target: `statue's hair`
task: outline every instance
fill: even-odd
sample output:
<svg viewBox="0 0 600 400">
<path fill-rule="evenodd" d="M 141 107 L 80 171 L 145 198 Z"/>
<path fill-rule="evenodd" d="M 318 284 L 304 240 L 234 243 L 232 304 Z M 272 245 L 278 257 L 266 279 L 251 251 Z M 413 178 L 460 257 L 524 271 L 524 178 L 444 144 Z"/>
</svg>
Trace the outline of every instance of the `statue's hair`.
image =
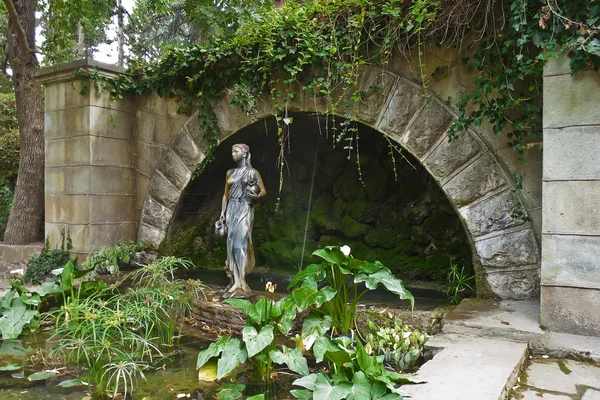
<svg viewBox="0 0 600 400">
<path fill-rule="evenodd" d="M 244 144 L 235 144 L 231 147 L 233 148 L 237 147 L 238 148 L 245 154 L 245 166 L 249 168 L 252 168 L 251 161 L 251 155 L 250 150 L 248 145 Z"/>
</svg>

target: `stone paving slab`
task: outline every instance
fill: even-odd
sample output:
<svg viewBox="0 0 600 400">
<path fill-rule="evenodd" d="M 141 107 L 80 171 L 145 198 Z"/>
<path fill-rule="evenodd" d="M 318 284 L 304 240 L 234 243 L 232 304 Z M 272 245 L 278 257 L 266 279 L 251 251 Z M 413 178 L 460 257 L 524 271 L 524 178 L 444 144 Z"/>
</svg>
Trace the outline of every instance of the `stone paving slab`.
<svg viewBox="0 0 600 400">
<path fill-rule="evenodd" d="M 428 383 L 420 385 L 407 385 L 402 387 L 403 395 L 418 400 L 500 400 L 504 399 L 509 389 L 513 386 L 526 355 L 527 345 L 523 343 L 491 338 L 485 338 L 460 334 L 442 333 L 433 337 L 427 345 L 431 348 L 443 348 L 433 358 L 422 366 L 416 376 L 417 380 L 422 380 Z"/>
</svg>

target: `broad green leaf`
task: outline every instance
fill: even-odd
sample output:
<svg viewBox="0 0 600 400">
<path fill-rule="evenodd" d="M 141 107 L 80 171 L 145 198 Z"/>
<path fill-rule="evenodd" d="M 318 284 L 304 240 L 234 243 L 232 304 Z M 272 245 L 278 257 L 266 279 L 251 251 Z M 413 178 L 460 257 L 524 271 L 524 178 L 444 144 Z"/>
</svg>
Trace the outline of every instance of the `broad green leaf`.
<svg viewBox="0 0 600 400">
<path fill-rule="evenodd" d="M 21 300 L 24 304 L 28 305 L 39 306 L 41 302 L 41 298 L 40 298 L 39 294 L 34 294 L 30 297 L 25 294 L 21 294 Z"/>
<path fill-rule="evenodd" d="M 382 399 L 386 394 L 388 390 L 385 384 L 381 382 L 376 382 L 372 385 L 370 393 L 370 398 L 374 400 L 377 399 Z"/>
<path fill-rule="evenodd" d="M 403 400 L 403 396 L 401 394 L 397 393 L 390 393 L 380 398 L 376 398 L 378 399 L 383 400 Z M 372 399 L 376 399 L 375 397 Z"/>
<path fill-rule="evenodd" d="M 246 400 L 263 400 L 265 399 L 265 395 L 263 394 L 259 394 L 246 398 Z"/>
<path fill-rule="evenodd" d="M 282 351 L 278 350 L 271 350 L 269 354 L 274 363 L 281 364 L 286 364 L 290 370 L 299 374 L 304 375 L 308 375 L 309 371 L 307 361 L 299 349 L 291 349 L 283 345 L 282 347 Z"/>
<path fill-rule="evenodd" d="M 60 381 L 62 382 L 58 383 L 58 386 L 67 388 L 72 387 L 78 386 L 82 385 L 82 382 L 78 379 L 69 379 L 71 380 Z"/>
<path fill-rule="evenodd" d="M 275 302 L 272 313 L 272 317 L 279 317 L 279 320 L 277 320 L 277 328 L 281 334 L 288 335 L 293 326 L 294 321 L 296 317 L 296 305 L 291 297 L 288 296 L 276 303 Z"/>
<path fill-rule="evenodd" d="M 352 380 L 352 385 L 351 394 L 346 398 L 349 400 L 363 400 L 371 398 L 371 386 L 369 378 L 362 371 L 358 371 L 354 373 Z"/>
<path fill-rule="evenodd" d="M 332 322 L 331 316 L 327 315 L 323 318 L 320 317 L 314 314 L 310 314 L 304 321 L 302 327 L 302 341 L 306 349 L 309 350 L 312 346 L 317 337 L 323 336 L 331 328 Z"/>
<path fill-rule="evenodd" d="M 198 369 L 198 381 L 206 381 L 211 382 L 217 380 L 217 362 L 216 358 L 212 358 Z"/>
<path fill-rule="evenodd" d="M 350 258 L 345 255 L 340 249 L 340 247 L 336 246 L 327 246 L 324 248 L 315 250 L 312 254 L 313 256 L 317 256 L 329 263 L 339 265 L 343 265 L 347 263 Z"/>
<path fill-rule="evenodd" d="M 74 283 L 75 275 L 74 276 L 75 267 L 71 260 L 63 267 L 63 269 L 60 280 L 61 284 L 61 288 L 65 290 L 68 290 L 74 287 Z"/>
<path fill-rule="evenodd" d="M 262 321 L 260 314 L 258 314 L 256 306 L 251 302 L 247 300 L 241 299 L 227 299 L 223 301 L 223 302 L 231 305 L 235 307 L 240 309 L 247 317 L 251 322 L 259 325 Z"/>
<path fill-rule="evenodd" d="M 221 386 L 218 390 L 217 399 L 222 400 L 237 400 L 243 396 L 243 390 L 245 389 L 245 385 L 241 384 L 228 384 Z"/>
<path fill-rule="evenodd" d="M 315 357 L 315 362 L 321 362 L 325 360 L 332 362 L 338 366 L 341 366 L 347 362 L 351 360 L 351 355 L 347 351 L 343 349 L 336 343 L 326 336 L 323 336 L 316 338 L 313 348 L 313 352 Z"/>
<path fill-rule="evenodd" d="M 18 364 L 7 364 L 9 365 L 0 366 L 0 371 L 12 371 L 19 370 L 23 368 L 23 366 Z"/>
<path fill-rule="evenodd" d="M 274 338 L 274 327 L 271 325 L 266 325 L 261 328 L 260 332 L 256 332 L 258 331 L 252 326 L 245 326 L 242 333 L 244 343 L 245 343 L 248 355 L 248 357 L 252 357 L 263 350 L 273 342 Z"/>
<path fill-rule="evenodd" d="M 389 291 L 399 296 L 400 299 L 406 299 L 410 301 L 411 307 L 414 307 L 414 299 L 411 293 L 407 290 L 405 288 L 401 280 L 396 277 L 385 267 L 382 267 L 374 273 L 367 274 L 361 273 L 355 276 L 354 283 L 360 283 L 364 282 L 366 287 L 371 290 L 375 290 L 380 283 Z"/>
<path fill-rule="evenodd" d="M 2 299 L 1 301 L 1 305 L 2 311 L 5 309 L 10 309 L 11 307 L 12 301 L 18 293 L 14 290 L 10 290 Z"/>
<path fill-rule="evenodd" d="M 308 277 L 313 278 L 316 282 L 323 280 L 326 276 L 325 272 L 326 264 L 312 264 L 295 274 L 288 285 L 288 289 L 295 287 L 297 283 L 302 282 Z"/>
<path fill-rule="evenodd" d="M 294 389 L 290 391 L 290 395 L 291 394 L 298 399 L 303 400 L 308 400 L 312 399 L 312 392 L 307 390 L 301 389 Z"/>
<path fill-rule="evenodd" d="M 374 378 L 382 374 L 380 371 L 384 369 L 381 363 L 379 363 L 375 357 L 370 355 L 365 351 L 364 347 L 360 341 L 356 341 L 356 358 L 361 371 L 363 371 L 366 375 Z"/>
<path fill-rule="evenodd" d="M 240 348 L 240 342 L 237 338 L 233 338 L 225 345 L 223 349 L 223 353 L 217 364 L 218 368 L 217 379 L 219 380 L 228 374 L 232 371 L 239 365 L 243 363 L 247 360 L 247 350 L 243 347 Z"/>
<path fill-rule="evenodd" d="M 11 309 L 4 310 L 3 315 L 0 319 L 0 330 L 3 340 L 12 340 L 18 338 L 22 332 L 24 327 L 32 321 L 39 312 L 36 310 L 28 310 L 26 306 L 20 298 L 16 298 L 13 302 Z"/>
<path fill-rule="evenodd" d="M 295 380 L 293 383 L 294 386 L 300 386 L 312 391 L 314 390 L 314 388 L 315 382 L 317 378 L 317 374 L 312 374 L 300 378 Z"/>
<path fill-rule="evenodd" d="M 232 339 L 228 337 L 220 337 L 217 341 L 211 343 L 207 349 L 200 351 L 198 355 L 196 369 L 199 369 L 211 359 L 211 358 L 219 356 L 225 347 L 225 345 Z"/>
<path fill-rule="evenodd" d="M 316 282 L 314 279 L 309 277 L 304 282 L 301 287 L 294 289 L 290 296 L 292 297 L 299 311 L 303 311 L 309 307 L 314 305 L 318 308 L 325 302 L 330 300 L 335 296 L 336 292 L 334 289 L 329 286 L 324 287 L 323 289 L 319 290 Z"/>
<path fill-rule="evenodd" d="M 48 379 L 53 377 L 57 375 L 58 373 L 57 371 L 53 370 L 47 370 L 47 371 L 32 373 L 27 379 L 30 381 L 35 381 Z"/>
<path fill-rule="evenodd" d="M 59 291 L 59 287 L 53 282 L 44 282 L 34 291 L 38 294 L 42 297 L 43 297 L 51 293 L 55 293 L 55 292 Z"/>
<path fill-rule="evenodd" d="M 334 385 L 328 377 L 324 373 L 319 373 L 315 381 L 314 387 L 313 398 L 321 400 L 341 400 L 345 398 L 351 391 L 351 384 L 347 383 L 342 383 L 338 385 Z"/>
</svg>

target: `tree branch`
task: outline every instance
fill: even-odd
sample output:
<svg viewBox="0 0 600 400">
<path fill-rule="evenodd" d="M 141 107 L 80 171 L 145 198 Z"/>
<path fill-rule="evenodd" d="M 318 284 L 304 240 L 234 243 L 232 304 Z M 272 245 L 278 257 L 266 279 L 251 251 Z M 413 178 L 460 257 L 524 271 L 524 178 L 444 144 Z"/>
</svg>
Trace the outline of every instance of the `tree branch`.
<svg viewBox="0 0 600 400">
<path fill-rule="evenodd" d="M 15 59 L 15 61 L 24 61 L 28 58 L 31 51 L 27 39 L 26 34 L 20 22 L 18 14 L 14 5 L 13 0 L 3 0 L 8 12 L 11 23 L 16 34 L 20 45 L 20 51 L 19 55 Z"/>
</svg>

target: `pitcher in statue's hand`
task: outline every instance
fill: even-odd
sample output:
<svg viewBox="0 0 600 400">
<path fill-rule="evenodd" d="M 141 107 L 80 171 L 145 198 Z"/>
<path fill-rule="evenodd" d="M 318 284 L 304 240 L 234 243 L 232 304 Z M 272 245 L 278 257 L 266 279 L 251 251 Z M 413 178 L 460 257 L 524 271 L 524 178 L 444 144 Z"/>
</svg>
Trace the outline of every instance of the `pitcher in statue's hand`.
<svg viewBox="0 0 600 400">
<path fill-rule="evenodd" d="M 250 273 L 254 266 L 254 253 L 252 239 L 252 231 L 254 216 L 254 200 L 261 198 L 266 195 L 266 190 L 262 179 L 258 171 L 251 167 L 251 156 L 248 145 L 235 143 L 232 147 L 232 159 L 237 163 L 237 167 L 228 171 L 226 175 L 226 181 L 220 218 L 215 225 L 215 232 L 221 236 L 227 235 L 227 258 L 225 267 L 230 283 L 226 290 L 224 297 L 243 297 L 251 291 L 245 280 L 246 275 Z"/>
</svg>

